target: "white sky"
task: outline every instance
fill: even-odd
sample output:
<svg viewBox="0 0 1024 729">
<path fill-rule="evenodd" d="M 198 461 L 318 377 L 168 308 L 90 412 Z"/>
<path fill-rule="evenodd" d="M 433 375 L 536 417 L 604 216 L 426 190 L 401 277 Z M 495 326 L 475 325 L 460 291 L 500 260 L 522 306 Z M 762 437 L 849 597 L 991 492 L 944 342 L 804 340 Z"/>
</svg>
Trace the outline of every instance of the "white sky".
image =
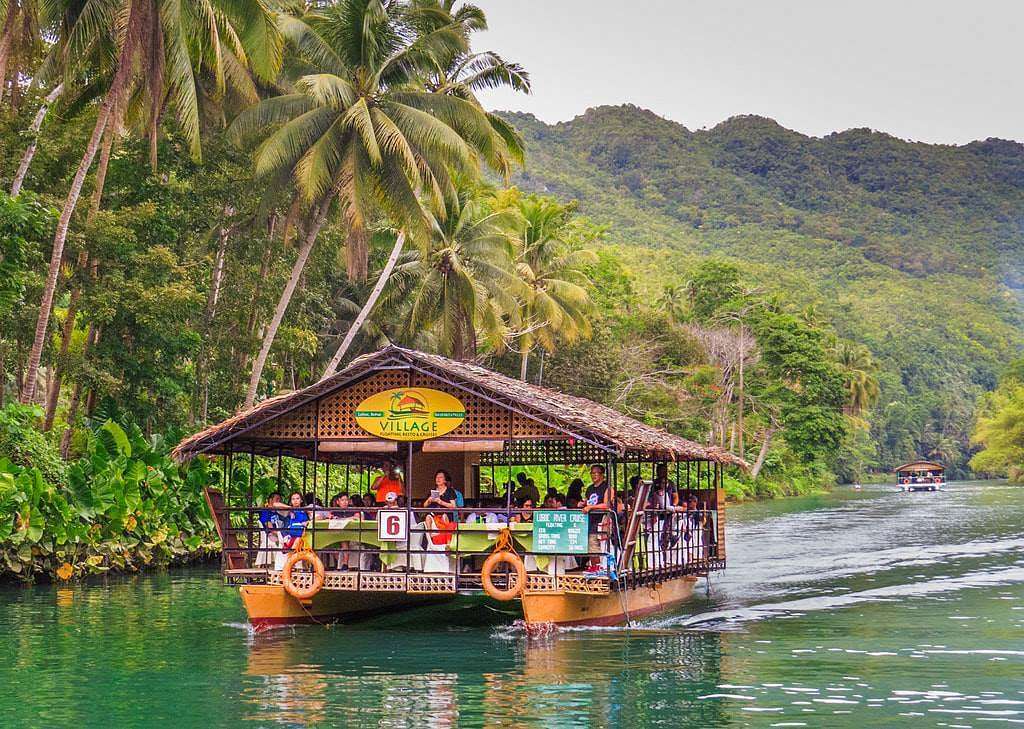
<svg viewBox="0 0 1024 729">
<path fill-rule="evenodd" d="M 993 136 L 1024 141 L 1024 0 L 884 0 L 676 0 L 474 0 L 487 12 L 490 30 L 475 37 L 476 50 L 490 49 L 523 64 L 532 75 L 534 94 L 528 97 L 504 91 L 484 92 L 480 98 L 489 108 L 527 111 L 548 122 L 571 119 L 593 106 L 631 102 L 695 129 L 712 126 L 735 114 L 757 114 L 773 118 L 786 127 L 817 136 L 854 127 L 869 127 L 912 140 L 957 144 Z"/>
</svg>

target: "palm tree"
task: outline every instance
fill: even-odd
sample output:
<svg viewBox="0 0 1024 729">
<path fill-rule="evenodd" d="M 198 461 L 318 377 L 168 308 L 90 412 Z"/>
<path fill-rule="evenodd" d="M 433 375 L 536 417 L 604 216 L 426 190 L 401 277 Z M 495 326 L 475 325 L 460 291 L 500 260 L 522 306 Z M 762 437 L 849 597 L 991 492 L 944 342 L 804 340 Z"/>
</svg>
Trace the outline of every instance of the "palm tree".
<svg viewBox="0 0 1024 729">
<path fill-rule="evenodd" d="M 586 267 L 597 260 L 592 251 L 581 248 L 571 240 L 572 206 L 562 205 L 550 199 L 529 196 L 519 200 L 518 209 L 523 219 L 522 248 L 516 263 L 518 274 L 526 286 L 526 293 L 511 322 L 518 330 L 517 339 L 521 359 L 520 378 L 526 380 L 529 353 L 538 345 L 549 352 L 553 352 L 559 339 L 570 343 L 590 332 L 589 316 L 594 306 L 586 287 L 589 282 L 585 273 Z"/>
<path fill-rule="evenodd" d="M 861 345 L 854 345 L 843 341 L 837 349 L 836 358 L 844 374 L 844 386 L 847 393 L 847 403 L 844 409 L 849 416 L 860 417 L 876 403 L 880 395 L 880 389 L 876 374 L 878 367 L 867 348 Z"/>
<path fill-rule="evenodd" d="M 387 217 L 414 239 L 427 240 L 430 235 L 428 210 L 443 216 L 445 198 L 455 197 L 451 174 L 475 175 L 481 160 L 500 168 L 510 154 L 506 142 L 494 130 L 479 103 L 427 89 L 425 79 L 448 59 L 468 50 L 467 30 L 439 6 L 426 3 L 386 3 L 379 0 L 344 0 L 299 17 L 282 16 L 279 25 L 296 53 L 298 76 L 290 93 L 265 100 L 236 119 L 231 130 L 240 138 L 275 127 L 256 151 L 256 172 L 270 177 L 288 171 L 303 199 L 317 210 L 253 365 L 245 405 L 252 406 L 265 362 L 296 284 L 334 198 L 338 200 L 346 232 L 346 263 L 350 278 L 358 282 L 367 278 L 369 227 L 376 218 Z M 405 236 L 398 235 L 391 259 L 398 259 Z M 332 361 L 334 367 L 344 353 L 339 349 Z M 372 293 L 365 310 L 374 304 Z"/>
<path fill-rule="evenodd" d="M 474 53 L 468 52 L 452 52 L 445 62 L 432 69 L 426 80 L 426 88 L 433 93 L 451 95 L 477 105 L 504 147 L 498 146 L 499 153 L 487 159 L 488 164 L 502 174 L 507 183 L 510 176 L 512 163 L 523 164 L 524 156 L 522 139 L 514 127 L 498 116 L 483 109 L 476 98 L 475 92 L 482 89 L 506 86 L 525 93 L 530 93 L 529 75 L 519 64 L 508 62 L 493 52 Z M 402 252 L 404 237 L 399 236 L 372 292 L 329 362 L 322 376 L 326 378 L 336 370 L 359 330 L 376 304 Z M 416 7 L 436 11 L 426 16 L 436 18 L 449 16 L 468 42 L 472 33 L 487 28 L 486 17 L 477 6 L 465 4 L 455 8 L 455 0 L 413 0 Z M 448 16 L 438 16 L 437 10 L 443 11 Z"/>
<path fill-rule="evenodd" d="M 456 200 L 450 200 L 444 216 L 434 219 L 429 243 L 419 250 L 415 261 L 402 268 L 398 275 L 410 277 L 414 283 L 408 294 L 410 308 L 406 321 L 406 336 L 425 329 L 434 329 L 441 349 L 455 359 L 466 360 L 477 355 L 478 334 L 484 336 L 493 348 L 502 348 L 507 330 L 504 317 L 517 307 L 517 297 L 526 293 L 516 274 L 513 262 L 515 237 L 520 226 L 517 212 L 512 209 L 494 210 L 487 199 L 471 186 L 461 185 Z"/>
<path fill-rule="evenodd" d="M 658 303 L 659 308 L 667 314 L 671 320 L 678 322 L 682 322 L 686 319 L 687 305 L 689 298 L 689 293 L 685 285 L 677 284 L 668 284 L 663 287 L 661 295 L 659 296 Z"/>
<path fill-rule="evenodd" d="M 116 48 L 116 60 L 89 140 L 77 169 L 57 225 L 48 273 L 43 290 L 33 345 L 27 365 L 23 401 L 28 402 L 34 397 L 39 366 L 68 230 L 86 178 L 108 126 L 117 126 L 129 105 L 145 102 L 152 151 L 162 113 L 167 104 L 173 105 L 179 125 L 197 159 L 201 156 L 197 75 L 207 74 L 220 79 L 232 76 L 239 66 L 251 68 L 262 79 L 271 80 L 276 75 L 280 59 L 278 36 L 267 8 L 259 1 L 241 5 L 231 0 L 178 0 L 169 3 L 156 0 L 84 0 L 69 31 L 61 54 L 69 67 L 82 58 L 91 58 L 97 45 L 107 43 Z"/>
</svg>

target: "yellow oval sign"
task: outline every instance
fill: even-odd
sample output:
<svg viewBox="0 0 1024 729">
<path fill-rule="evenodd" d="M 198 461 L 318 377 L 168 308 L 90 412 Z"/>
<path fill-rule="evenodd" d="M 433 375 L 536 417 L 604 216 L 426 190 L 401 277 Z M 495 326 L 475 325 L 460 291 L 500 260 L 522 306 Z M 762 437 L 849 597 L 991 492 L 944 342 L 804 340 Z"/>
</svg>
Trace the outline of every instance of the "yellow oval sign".
<svg viewBox="0 0 1024 729">
<path fill-rule="evenodd" d="M 454 431 L 464 421 L 466 414 L 464 405 L 454 396 L 438 390 L 426 388 L 394 388 L 369 396 L 356 407 L 354 414 L 357 424 L 371 435 L 387 439 L 402 441 L 418 441 L 439 437 Z"/>
</svg>

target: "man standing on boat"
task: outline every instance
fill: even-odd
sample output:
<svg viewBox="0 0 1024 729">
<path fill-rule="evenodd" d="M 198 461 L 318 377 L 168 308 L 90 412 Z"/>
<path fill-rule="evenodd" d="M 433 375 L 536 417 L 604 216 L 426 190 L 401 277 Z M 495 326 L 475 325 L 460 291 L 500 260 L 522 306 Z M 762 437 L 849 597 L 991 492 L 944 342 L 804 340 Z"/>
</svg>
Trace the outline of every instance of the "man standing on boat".
<svg viewBox="0 0 1024 729">
<path fill-rule="evenodd" d="M 602 546 L 601 525 L 606 516 L 612 502 L 612 494 L 606 479 L 606 468 L 600 464 L 593 464 L 590 470 L 592 485 L 587 489 L 585 504 L 583 508 L 584 513 L 590 514 L 588 532 L 588 552 L 590 552 L 590 563 L 586 570 L 589 574 L 601 571 L 601 557 L 604 552 Z"/>
<path fill-rule="evenodd" d="M 651 524 L 652 537 L 660 552 L 658 568 L 674 563 L 674 547 L 678 539 L 675 511 L 680 503 L 676 485 L 668 476 L 668 469 L 665 462 L 657 465 L 648 500 L 648 508 L 655 511 L 656 515 Z"/>
<path fill-rule="evenodd" d="M 388 501 L 388 495 L 393 493 L 395 500 L 400 496 L 404 495 L 405 490 L 401 472 L 396 462 L 390 461 L 384 464 L 384 473 L 376 478 L 371 487 L 371 490 L 374 494 L 376 504 L 381 505 L 385 505 Z"/>
</svg>

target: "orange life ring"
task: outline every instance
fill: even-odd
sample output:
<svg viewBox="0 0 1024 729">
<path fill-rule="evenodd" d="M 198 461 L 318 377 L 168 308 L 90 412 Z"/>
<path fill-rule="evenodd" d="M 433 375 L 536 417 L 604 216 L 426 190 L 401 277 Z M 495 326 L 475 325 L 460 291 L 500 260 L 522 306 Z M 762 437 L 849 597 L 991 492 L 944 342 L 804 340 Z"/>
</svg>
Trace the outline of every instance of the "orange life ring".
<svg viewBox="0 0 1024 729">
<path fill-rule="evenodd" d="M 910 483 L 910 479 L 908 478 L 903 478 L 901 481 L 902 484 L 908 484 Z"/>
<path fill-rule="evenodd" d="M 514 552 L 502 550 L 492 552 L 483 563 L 481 577 L 484 591 L 489 596 L 500 601 L 510 601 L 519 595 L 525 587 L 526 579 L 526 572 L 523 560 Z M 513 586 L 501 590 L 494 585 L 492 578 L 492 572 L 500 563 L 506 563 L 512 566 L 516 574 L 516 580 Z"/>
<path fill-rule="evenodd" d="M 309 600 L 322 589 L 325 579 L 325 569 L 321 560 L 312 550 L 302 549 L 292 553 L 285 562 L 281 577 L 283 587 L 288 594 L 301 601 Z M 292 572 L 295 565 L 303 561 L 312 567 L 313 573 L 313 581 L 311 585 L 305 588 L 300 588 L 295 585 L 292 578 Z"/>
</svg>

